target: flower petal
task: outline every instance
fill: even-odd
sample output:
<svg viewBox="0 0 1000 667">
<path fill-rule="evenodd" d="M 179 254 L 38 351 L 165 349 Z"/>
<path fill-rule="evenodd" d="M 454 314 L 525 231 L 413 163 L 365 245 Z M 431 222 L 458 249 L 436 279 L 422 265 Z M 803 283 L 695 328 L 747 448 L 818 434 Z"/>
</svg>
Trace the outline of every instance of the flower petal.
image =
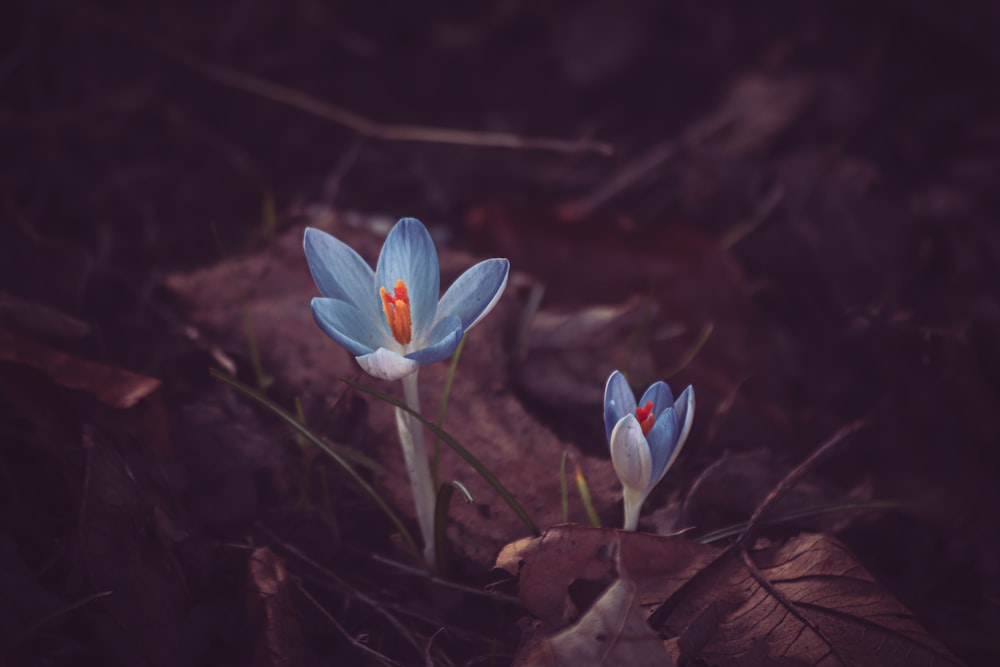
<svg viewBox="0 0 1000 667">
<path fill-rule="evenodd" d="M 375 273 L 375 291 L 383 286 L 392 291 L 398 279 L 405 282 L 409 294 L 413 339 L 418 342 L 427 332 L 434 320 L 440 293 L 440 270 L 436 248 L 425 226 L 416 218 L 402 218 L 390 231 L 380 253 Z"/>
<path fill-rule="evenodd" d="M 674 407 L 677 412 L 678 418 L 678 422 L 683 425 L 682 436 L 686 437 L 687 433 L 690 429 L 690 426 L 693 416 L 695 401 L 694 391 L 692 386 L 688 386 L 680 395 L 675 402 Z"/>
<path fill-rule="evenodd" d="M 637 407 L 634 395 L 624 376 L 617 369 L 609 377 L 606 384 L 604 396 L 604 415 L 606 430 L 606 437 L 610 446 L 613 429 L 623 417 L 630 414 L 634 416 Z"/>
<path fill-rule="evenodd" d="M 418 363 L 384 347 L 381 347 L 371 353 L 356 357 L 356 360 L 365 372 L 375 377 L 386 380 L 398 380 L 416 371 L 419 367 Z"/>
<path fill-rule="evenodd" d="M 645 490 L 650 477 L 651 463 L 650 452 L 644 435 L 641 426 L 633 414 L 627 414 L 614 427 L 610 441 L 611 458 L 617 475 L 625 487 L 638 491 Z"/>
<path fill-rule="evenodd" d="M 384 331 L 353 304 L 330 298 L 315 297 L 311 302 L 314 319 L 323 332 L 347 349 L 354 356 L 366 354 L 385 344 L 385 336 Z"/>
<path fill-rule="evenodd" d="M 455 315 L 438 322 L 428 336 L 428 345 L 405 356 L 423 365 L 433 363 L 447 358 L 452 355 L 461 341 L 464 331 L 461 323 Z"/>
<path fill-rule="evenodd" d="M 656 485 L 664 476 L 677 449 L 676 445 L 679 432 L 678 416 L 674 408 L 669 407 L 656 416 L 653 427 L 646 436 L 651 456 L 651 472 L 648 489 Z"/>
<path fill-rule="evenodd" d="M 326 232 L 313 228 L 307 228 L 304 235 L 304 249 L 310 271 L 317 286 L 324 297 L 347 302 L 357 307 L 367 316 L 372 317 L 377 316 L 380 312 L 377 288 L 375 284 L 375 275 L 368 263 L 355 251 L 347 245 Z"/>
<path fill-rule="evenodd" d="M 693 387 L 688 386 L 677 399 L 672 412 L 676 418 L 677 427 L 679 431 L 676 436 L 676 442 L 673 446 L 662 470 L 654 483 L 658 483 L 672 466 L 685 444 L 692 425 L 695 407 L 695 397 Z M 654 435 L 651 430 L 650 436 Z"/>
<path fill-rule="evenodd" d="M 638 402 L 637 406 L 645 406 L 649 401 L 653 401 L 653 407 L 652 414 L 658 415 L 666 409 L 674 406 L 674 398 L 668 384 L 662 381 L 657 381 L 646 390 Z"/>
<path fill-rule="evenodd" d="M 505 259 L 489 259 L 474 265 L 457 278 L 440 300 L 436 317 L 439 321 L 451 316 L 457 316 L 461 322 L 463 329 L 468 331 L 493 309 L 505 290 L 509 273 L 509 261 Z"/>
</svg>

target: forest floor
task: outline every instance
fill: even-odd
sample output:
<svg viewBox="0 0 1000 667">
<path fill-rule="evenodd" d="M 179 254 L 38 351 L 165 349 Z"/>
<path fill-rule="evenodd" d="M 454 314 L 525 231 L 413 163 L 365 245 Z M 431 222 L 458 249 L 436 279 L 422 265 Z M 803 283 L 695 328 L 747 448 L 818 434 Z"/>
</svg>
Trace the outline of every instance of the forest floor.
<svg viewBox="0 0 1000 667">
<path fill-rule="evenodd" d="M 749 3 L 449 2 L 432 12 L 422 4 L 321 2 L 21 2 L 0 8 L 0 562 L 5 602 L 0 613 L 0 665 L 562 664 L 598 650 L 589 609 L 611 609 L 636 636 L 612 642 L 605 664 L 670 656 L 680 664 L 997 664 L 1000 660 L 1000 62 L 1000 9 L 982 0 L 959 16 L 931 2 Z M 537 541 L 494 491 L 448 450 L 440 461 L 441 480 L 459 478 L 471 489 L 475 503 L 452 502 L 447 573 L 429 575 L 385 516 L 349 477 L 268 410 L 209 374 L 210 368 L 255 387 L 325 438 L 380 464 L 361 473 L 417 533 L 389 406 L 340 378 L 401 396 L 399 387 L 371 379 L 313 323 L 308 301 L 316 294 L 301 248 L 304 227 L 323 228 L 374 262 L 390 225 L 406 215 L 422 219 L 438 243 L 444 287 L 479 258 L 507 257 L 512 273 L 502 302 L 469 336 L 455 373 L 443 427 L 489 466 L 546 534 Z M 591 528 L 573 477 L 585 477 L 602 526 L 620 526 L 621 490 L 609 460 L 600 406 L 605 379 L 618 367 L 639 391 L 659 378 L 698 394 L 694 428 L 678 461 L 647 501 L 637 535 Z M 421 370 L 424 414 L 435 420 L 449 364 Z M 743 537 L 701 543 L 712 531 L 744 522 L 761 513 Z"/>
</svg>

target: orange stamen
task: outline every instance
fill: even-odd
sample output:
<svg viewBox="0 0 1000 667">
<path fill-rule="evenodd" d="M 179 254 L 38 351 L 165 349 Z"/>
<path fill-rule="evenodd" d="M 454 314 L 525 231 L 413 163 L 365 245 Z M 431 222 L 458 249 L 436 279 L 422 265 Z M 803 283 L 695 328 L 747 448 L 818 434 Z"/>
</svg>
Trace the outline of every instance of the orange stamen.
<svg viewBox="0 0 1000 667">
<path fill-rule="evenodd" d="M 644 435 L 648 435 L 655 422 L 655 416 L 653 413 L 652 415 L 653 405 L 652 401 L 648 401 L 645 406 L 636 408 L 636 417 L 640 424 Z"/>
<path fill-rule="evenodd" d="M 396 280 L 394 292 L 390 293 L 384 286 L 380 288 L 379 292 L 387 322 L 394 337 L 400 344 L 405 345 L 410 344 L 412 337 L 412 326 L 409 300 L 407 286 L 403 280 Z"/>
</svg>

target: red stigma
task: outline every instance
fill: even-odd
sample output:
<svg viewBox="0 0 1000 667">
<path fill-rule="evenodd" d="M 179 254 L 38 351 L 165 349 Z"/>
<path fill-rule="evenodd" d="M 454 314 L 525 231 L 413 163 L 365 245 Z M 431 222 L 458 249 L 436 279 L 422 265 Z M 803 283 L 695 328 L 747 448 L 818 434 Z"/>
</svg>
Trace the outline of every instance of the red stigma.
<svg viewBox="0 0 1000 667">
<path fill-rule="evenodd" d="M 655 417 L 652 413 L 653 407 L 653 401 L 649 401 L 642 407 L 638 407 L 636 410 L 636 417 L 639 422 L 643 432 L 644 436 L 648 434 L 652 428 L 655 422 Z"/>
</svg>

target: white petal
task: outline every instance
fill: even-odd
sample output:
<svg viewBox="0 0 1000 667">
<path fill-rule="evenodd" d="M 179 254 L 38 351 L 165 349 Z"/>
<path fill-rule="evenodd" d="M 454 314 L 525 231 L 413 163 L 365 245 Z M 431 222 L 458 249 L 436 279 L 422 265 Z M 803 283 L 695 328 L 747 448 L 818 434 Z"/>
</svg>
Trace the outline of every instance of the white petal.
<svg viewBox="0 0 1000 667">
<path fill-rule="evenodd" d="M 365 372 L 375 377 L 386 380 L 398 380 L 416 371 L 419 367 L 418 363 L 386 348 L 382 347 L 369 354 L 356 357 L 356 360 Z"/>
<path fill-rule="evenodd" d="M 650 478 L 651 464 L 650 451 L 641 427 L 634 415 L 630 414 L 620 419 L 613 430 L 610 445 L 612 462 L 616 472 L 623 485 L 637 491 L 644 491 Z"/>
</svg>

